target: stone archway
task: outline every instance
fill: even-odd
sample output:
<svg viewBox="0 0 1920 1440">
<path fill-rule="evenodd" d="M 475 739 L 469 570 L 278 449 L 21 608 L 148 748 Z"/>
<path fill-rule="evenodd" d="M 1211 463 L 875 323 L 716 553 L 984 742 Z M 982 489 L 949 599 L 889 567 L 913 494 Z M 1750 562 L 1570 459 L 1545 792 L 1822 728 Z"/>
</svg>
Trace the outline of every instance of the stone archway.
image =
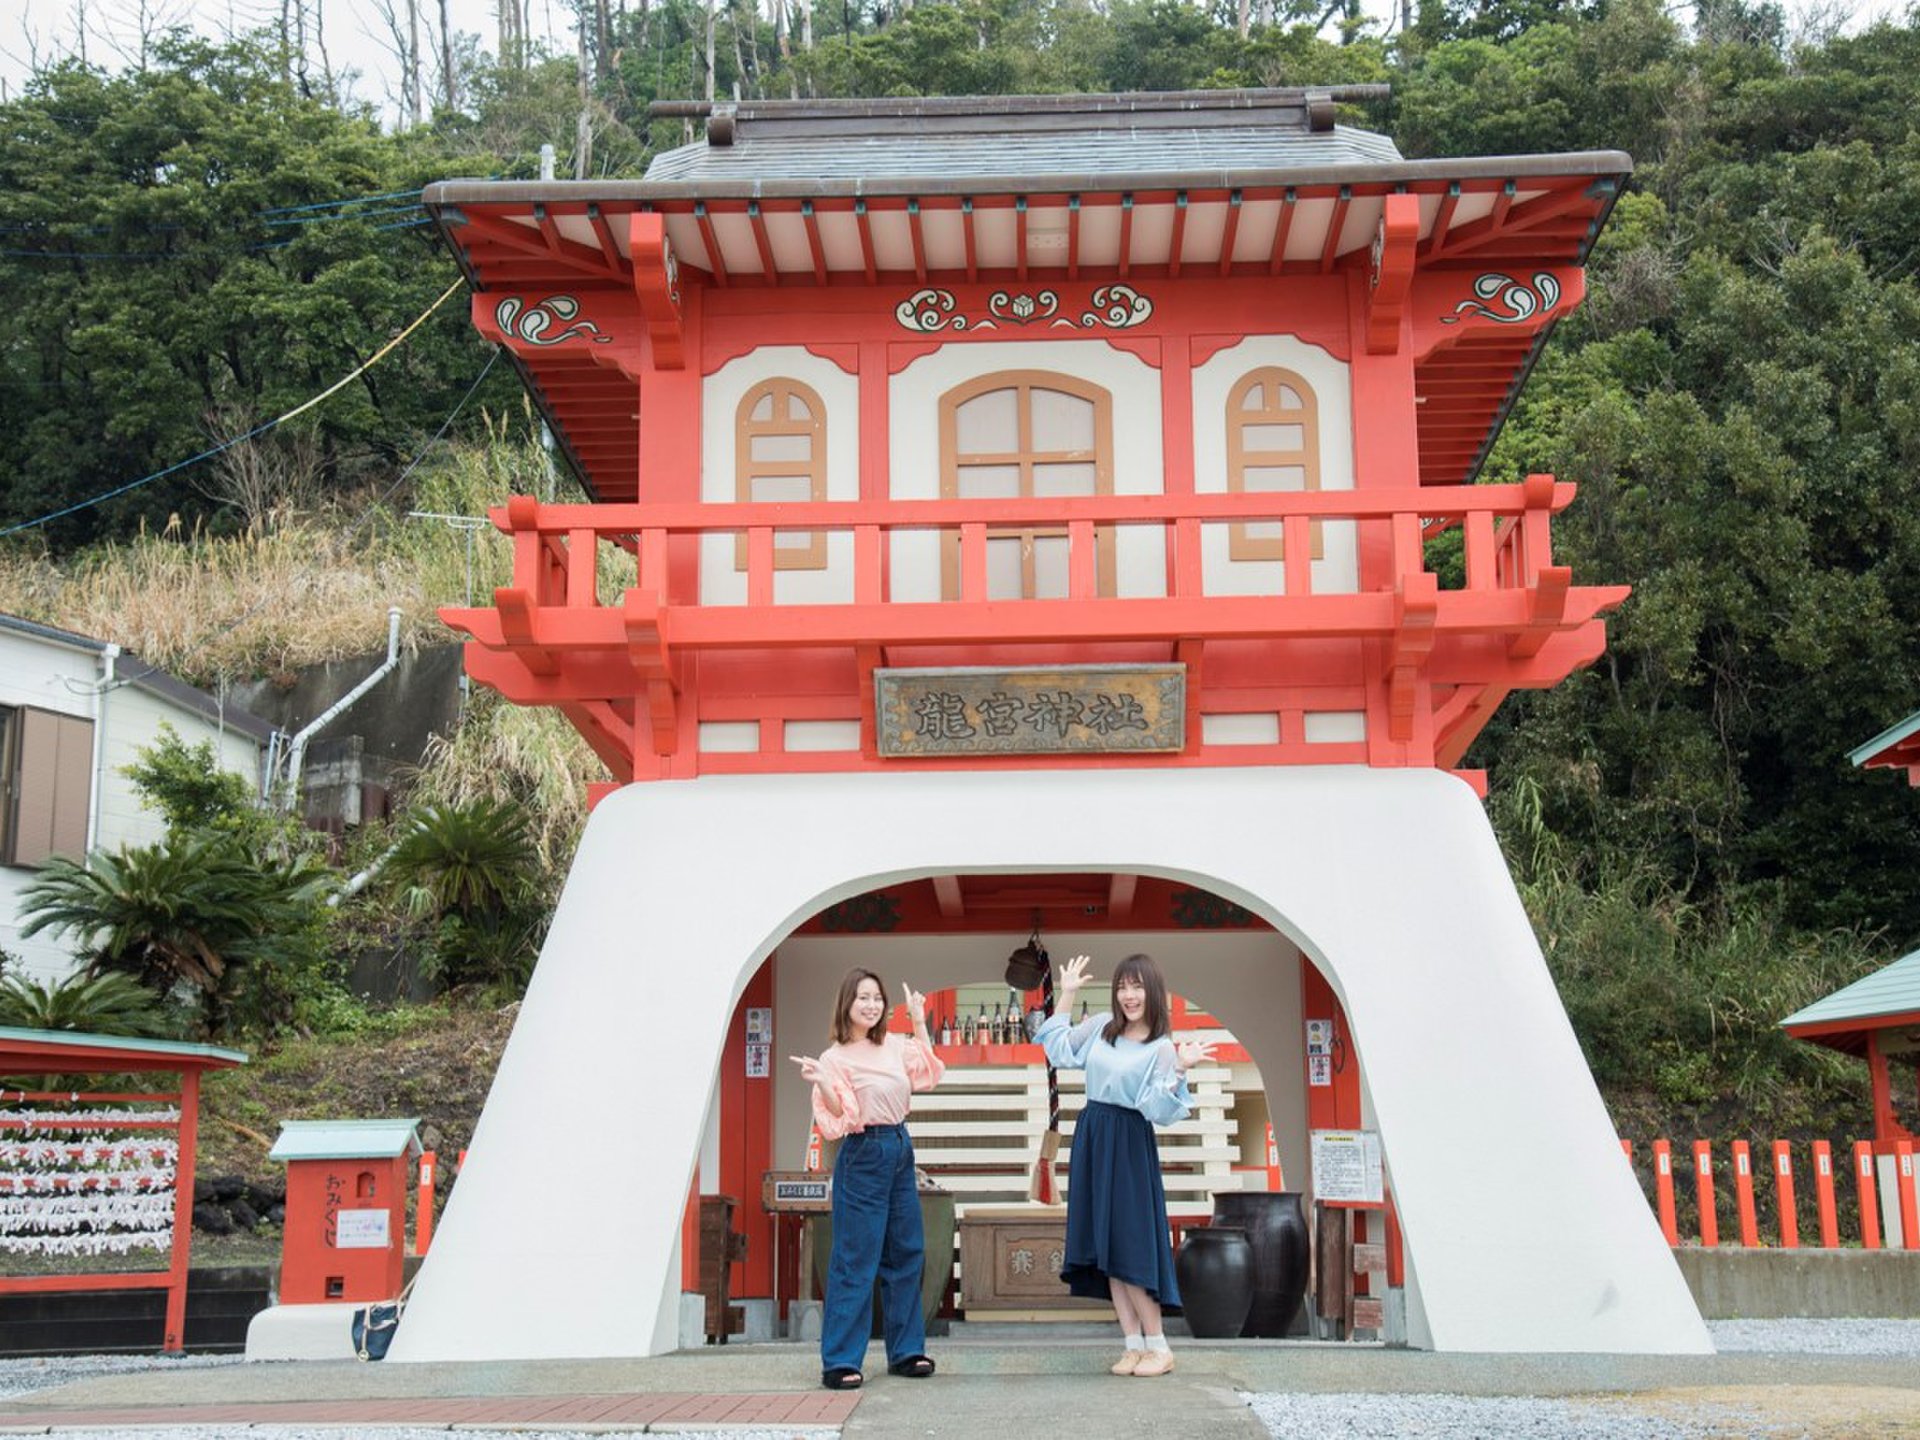
<svg viewBox="0 0 1920 1440">
<path fill-rule="evenodd" d="M 404 1360 L 618 1356 L 664 1352 L 677 1344 L 681 1214 L 726 1024 L 749 975 L 799 923 L 825 906 L 882 885 L 938 873 L 1116 870 L 1187 881 L 1255 911 L 1301 948 L 1333 983 L 1360 1043 L 1408 1251 L 1408 1331 L 1413 1344 L 1446 1350 L 1706 1353 L 1712 1344 L 1616 1141 L 1479 802 L 1464 784 L 1437 771 L 1303 767 L 732 777 L 626 787 L 596 809 L 392 1359 Z"/>
</svg>

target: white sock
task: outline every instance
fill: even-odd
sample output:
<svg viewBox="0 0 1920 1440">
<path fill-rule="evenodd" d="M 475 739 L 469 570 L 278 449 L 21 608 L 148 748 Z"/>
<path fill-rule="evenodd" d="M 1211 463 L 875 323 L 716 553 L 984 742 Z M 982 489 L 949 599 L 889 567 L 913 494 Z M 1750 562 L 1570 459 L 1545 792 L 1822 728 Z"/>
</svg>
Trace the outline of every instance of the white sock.
<svg viewBox="0 0 1920 1440">
<path fill-rule="evenodd" d="M 1142 1351 L 1146 1348 L 1141 1336 L 1137 1334 L 1123 1334 L 1125 1349 L 1130 1352 L 1137 1352 Z"/>
<path fill-rule="evenodd" d="M 1145 1348 L 1152 1352 L 1169 1352 L 1170 1348 L 1163 1333 L 1145 1335 Z"/>
</svg>

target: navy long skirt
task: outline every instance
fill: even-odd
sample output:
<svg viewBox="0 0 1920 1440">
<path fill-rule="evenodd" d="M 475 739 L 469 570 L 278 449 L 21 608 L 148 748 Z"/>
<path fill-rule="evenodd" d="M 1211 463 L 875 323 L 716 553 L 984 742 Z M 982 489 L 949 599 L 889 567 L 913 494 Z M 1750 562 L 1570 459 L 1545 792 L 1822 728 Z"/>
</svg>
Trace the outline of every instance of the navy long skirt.
<svg viewBox="0 0 1920 1440">
<path fill-rule="evenodd" d="M 1181 1305 L 1174 1269 L 1165 1196 L 1152 1124 L 1135 1109 L 1089 1100 L 1076 1125 L 1071 1148 L 1065 1254 L 1061 1277 L 1077 1297 L 1108 1299 L 1110 1276 L 1147 1290 L 1164 1308 Z"/>
</svg>

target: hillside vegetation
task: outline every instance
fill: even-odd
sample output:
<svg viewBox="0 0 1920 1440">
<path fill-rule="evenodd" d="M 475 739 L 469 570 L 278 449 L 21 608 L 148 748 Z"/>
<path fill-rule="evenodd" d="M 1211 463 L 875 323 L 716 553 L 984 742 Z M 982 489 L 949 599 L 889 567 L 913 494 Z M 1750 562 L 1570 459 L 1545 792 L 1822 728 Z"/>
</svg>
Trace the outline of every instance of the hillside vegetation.
<svg viewBox="0 0 1920 1440">
<path fill-rule="evenodd" d="M 587 68 L 509 40 L 493 57 L 457 45 L 458 74 L 421 75 L 423 121 L 389 132 L 278 43 L 219 46 L 175 33 L 123 74 L 60 61 L 0 110 L 0 286 L 12 324 L 0 360 L 0 609 L 103 636 L 206 686 L 380 647 L 389 602 L 406 611 L 409 644 L 442 637 L 433 608 L 490 589 L 506 572 L 503 544 L 408 512 L 475 516 L 508 493 L 565 494 L 507 366 L 493 365 L 451 287 L 458 274 L 417 208 L 420 185 L 450 175 L 532 176 L 541 143 L 558 147 L 560 174 L 633 174 L 684 129 L 643 117 L 652 97 L 926 94 L 1391 81 L 1392 100 L 1347 114 L 1415 156 L 1622 148 L 1638 168 L 1591 260 L 1589 302 L 1556 330 L 1483 473 L 1491 481 L 1551 470 L 1581 488 L 1555 539 L 1583 582 L 1633 584 L 1602 662 L 1551 692 L 1513 697 L 1467 759 L 1490 773 L 1492 813 L 1575 1025 L 1624 1128 L 1845 1136 L 1865 1131 L 1863 1071 L 1778 1036 L 1778 1017 L 1920 943 L 1920 802 L 1891 776 L 1854 771 L 1845 752 L 1920 705 L 1920 511 L 1912 502 L 1920 436 L 1920 19 L 1791 34 L 1778 7 L 1707 0 L 1680 17 L 1647 0 L 1422 5 L 1404 32 L 1278 2 L 1209 9 L 1163 0 L 972 0 L 812 11 L 669 0 L 636 8 L 583 7 Z M 256 1008 L 262 1040 L 365 1030 L 327 969 L 351 945 L 428 945 L 443 973 L 510 998 L 568 855 L 591 759 L 554 718 L 481 704 L 424 768 L 417 805 L 440 812 L 494 799 L 529 819 L 533 866 L 485 908 L 428 885 L 374 887 L 330 918 L 311 973 Z M 162 471 L 269 422 L 361 366 L 423 314 L 421 327 L 328 401 L 203 463 Z M 405 820 L 322 863 L 357 869 L 404 835 Z"/>
</svg>

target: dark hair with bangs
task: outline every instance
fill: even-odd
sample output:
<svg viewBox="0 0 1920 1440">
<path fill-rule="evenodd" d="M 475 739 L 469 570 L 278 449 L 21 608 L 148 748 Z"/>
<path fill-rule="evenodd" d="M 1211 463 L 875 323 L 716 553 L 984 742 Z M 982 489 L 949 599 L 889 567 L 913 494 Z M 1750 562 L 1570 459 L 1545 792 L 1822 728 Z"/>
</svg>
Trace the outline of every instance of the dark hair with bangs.
<svg viewBox="0 0 1920 1440">
<path fill-rule="evenodd" d="M 883 1005 L 881 1021 L 869 1030 L 866 1038 L 875 1045 L 884 1045 L 888 1017 L 891 1013 L 892 1005 L 885 982 L 880 976 L 866 969 L 856 968 L 847 974 L 840 988 L 831 1029 L 832 1041 L 841 1044 L 851 1043 L 853 1031 L 849 1016 L 860 985 L 864 980 L 872 979 L 878 987 Z"/>
<path fill-rule="evenodd" d="M 1165 979 L 1157 963 L 1147 954 L 1135 953 L 1122 960 L 1115 970 L 1112 986 L 1116 991 L 1123 980 L 1132 980 L 1142 985 L 1147 993 L 1143 1017 L 1149 1030 L 1148 1043 L 1169 1036 L 1171 1031 L 1170 1006 Z M 1111 1017 L 1101 1036 L 1110 1043 L 1118 1039 L 1128 1023 L 1120 1011 L 1116 999 Z"/>
</svg>

